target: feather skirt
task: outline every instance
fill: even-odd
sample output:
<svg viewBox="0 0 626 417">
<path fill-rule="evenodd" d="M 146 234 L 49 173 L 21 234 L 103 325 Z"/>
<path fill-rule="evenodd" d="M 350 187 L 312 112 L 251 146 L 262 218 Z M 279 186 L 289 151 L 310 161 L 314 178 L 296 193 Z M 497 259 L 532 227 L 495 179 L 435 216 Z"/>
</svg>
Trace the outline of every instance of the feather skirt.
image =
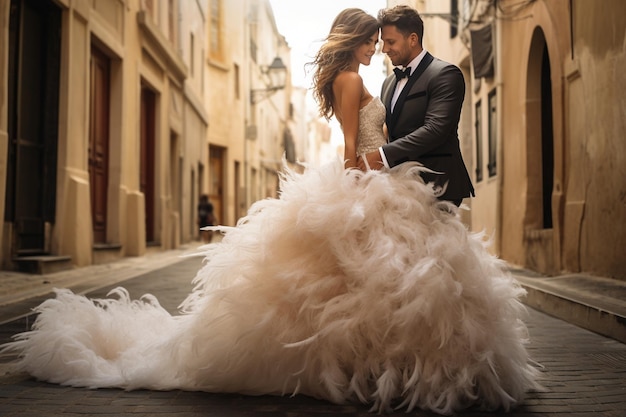
<svg viewBox="0 0 626 417">
<path fill-rule="evenodd" d="M 193 279 L 194 289 L 182 303 L 178 314 L 170 315 L 151 294 L 132 301 L 124 288 L 116 288 L 107 299 L 90 299 L 67 290 L 56 290 L 56 298 L 45 301 L 37 309 L 38 316 L 31 331 L 19 334 L 1 349 L 20 355 L 13 368 L 50 382 L 72 386 L 196 390 L 250 394 L 304 394 L 336 403 L 363 402 L 379 413 L 402 407 L 408 411 L 419 408 L 447 415 L 472 406 L 487 410 L 510 410 L 522 401 L 526 392 L 538 388 L 537 371 L 526 350 L 528 335 L 524 320 L 525 309 L 520 300 L 525 291 L 507 271 L 503 262 L 489 253 L 486 236 L 469 232 L 460 220 L 456 206 L 435 199 L 432 189 L 420 179 L 421 166 L 409 163 L 385 172 L 345 170 L 340 160 L 318 168 L 308 168 L 302 175 L 286 170 L 281 177 L 281 198 L 258 201 L 235 227 L 227 228 L 222 242 L 201 247 L 204 264 Z"/>
</svg>

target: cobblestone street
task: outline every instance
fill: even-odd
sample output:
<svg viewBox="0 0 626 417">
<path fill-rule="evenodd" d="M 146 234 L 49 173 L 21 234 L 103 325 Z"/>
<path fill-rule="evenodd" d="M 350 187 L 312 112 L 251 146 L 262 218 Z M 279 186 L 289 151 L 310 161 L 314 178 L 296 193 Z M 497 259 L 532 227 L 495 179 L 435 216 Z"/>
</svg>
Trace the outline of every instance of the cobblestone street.
<svg viewBox="0 0 626 417">
<path fill-rule="evenodd" d="M 230 395 L 180 391 L 160 392 L 141 390 L 127 392 L 115 389 L 101 389 L 95 390 L 65 387 L 34 381 L 26 375 L 8 375 L 0 367 L 0 417 L 21 416 L 175 416 L 179 417 L 208 416 L 240 417 L 249 416 L 372 416 L 365 405 L 336 405 L 302 396 L 288 397 Z M 543 375 L 546 392 L 531 393 L 523 404 L 508 414 L 513 417 L 532 416 L 589 416 L 626 417 L 626 345 L 604 337 L 531 309 L 527 321 L 531 337 L 530 351 L 533 358 L 544 366 Z M 165 267 L 122 282 L 134 299 L 147 292 L 155 294 L 166 309 L 173 311 L 191 289 L 191 280 L 200 265 L 200 258 L 188 258 Z M 26 317 L 0 325 L 0 342 L 8 341 L 11 335 L 27 329 L 32 319 Z M 94 297 L 103 297 L 111 287 L 106 287 L 88 294 Z M 467 416 L 500 415 L 476 411 L 468 411 L 461 414 Z M 415 411 L 409 415 L 434 416 L 431 412 Z M 391 415 L 407 415 L 403 410 Z"/>
</svg>

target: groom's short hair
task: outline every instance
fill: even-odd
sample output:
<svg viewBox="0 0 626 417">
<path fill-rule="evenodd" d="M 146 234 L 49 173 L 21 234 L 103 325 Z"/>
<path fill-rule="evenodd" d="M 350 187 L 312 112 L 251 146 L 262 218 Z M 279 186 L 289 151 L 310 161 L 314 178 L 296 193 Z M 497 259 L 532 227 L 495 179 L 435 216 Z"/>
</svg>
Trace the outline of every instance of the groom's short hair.
<svg viewBox="0 0 626 417">
<path fill-rule="evenodd" d="M 421 47 L 424 30 L 424 26 L 423 21 L 416 9 L 406 5 L 398 5 L 391 8 L 381 9 L 378 14 L 379 25 L 381 26 L 391 25 L 396 26 L 397 30 L 406 37 L 415 32 L 418 36 L 420 45 Z"/>
</svg>

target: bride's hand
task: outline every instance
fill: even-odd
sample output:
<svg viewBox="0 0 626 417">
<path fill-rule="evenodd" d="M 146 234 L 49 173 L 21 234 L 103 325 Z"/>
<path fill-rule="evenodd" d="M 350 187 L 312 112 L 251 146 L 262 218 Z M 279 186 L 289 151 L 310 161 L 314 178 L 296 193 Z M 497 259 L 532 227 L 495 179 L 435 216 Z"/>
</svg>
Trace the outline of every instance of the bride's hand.
<svg viewBox="0 0 626 417">
<path fill-rule="evenodd" d="M 364 171 L 370 170 L 381 170 L 384 166 L 379 151 L 375 151 L 364 154 L 357 156 L 357 163 L 359 168 Z"/>
<path fill-rule="evenodd" d="M 362 155 L 358 155 L 357 158 L 357 167 L 362 171 L 366 171 L 368 170 L 368 166 L 366 164 L 367 161 L 362 157 L 367 156 L 364 154 Z"/>
</svg>

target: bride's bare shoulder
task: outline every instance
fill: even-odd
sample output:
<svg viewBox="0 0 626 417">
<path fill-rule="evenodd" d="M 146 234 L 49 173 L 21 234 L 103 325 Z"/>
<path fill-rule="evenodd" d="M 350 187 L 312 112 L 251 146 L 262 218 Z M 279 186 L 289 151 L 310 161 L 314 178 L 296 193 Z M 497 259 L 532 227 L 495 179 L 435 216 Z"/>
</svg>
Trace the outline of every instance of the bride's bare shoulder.
<svg viewBox="0 0 626 417">
<path fill-rule="evenodd" d="M 351 71 L 343 71 L 337 75 L 333 83 L 332 87 L 335 97 L 348 96 L 357 97 L 361 98 L 364 93 L 364 86 L 362 78 L 358 73 Z"/>
<path fill-rule="evenodd" d="M 357 72 L 351 71 L 341 71 L 336 77 L 333 83 L 333 88 L 337 89 L 350 88 L 362 88 L 363 84 L 363 81 L 361 77 Z"/>
</svg>

